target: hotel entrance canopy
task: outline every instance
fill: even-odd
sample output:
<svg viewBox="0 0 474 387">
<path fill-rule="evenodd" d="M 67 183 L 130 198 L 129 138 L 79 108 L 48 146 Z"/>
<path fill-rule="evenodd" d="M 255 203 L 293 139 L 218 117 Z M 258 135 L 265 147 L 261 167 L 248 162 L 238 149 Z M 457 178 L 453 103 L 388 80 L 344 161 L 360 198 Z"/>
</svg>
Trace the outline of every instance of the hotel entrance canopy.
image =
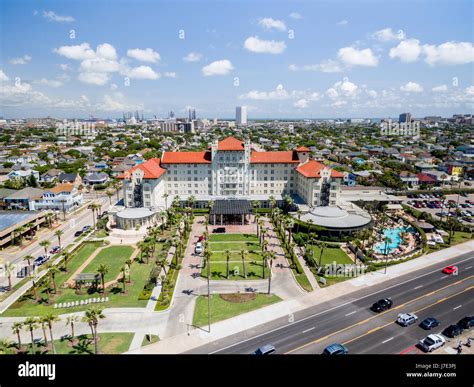
<svg viewBox="0 0 474 387">
<path fill-rule="evenodd" d="M 216 221 L 220 222 L 220 224 L 245 224 L 246 216 L 252 213 L 252 206 L 251 202 L 247 200 L 235 199 L 230 199 L 226 200 L 216 200 L 210 211 L 210 215 L 214 225 L 217 224 Z"/>
</svg>

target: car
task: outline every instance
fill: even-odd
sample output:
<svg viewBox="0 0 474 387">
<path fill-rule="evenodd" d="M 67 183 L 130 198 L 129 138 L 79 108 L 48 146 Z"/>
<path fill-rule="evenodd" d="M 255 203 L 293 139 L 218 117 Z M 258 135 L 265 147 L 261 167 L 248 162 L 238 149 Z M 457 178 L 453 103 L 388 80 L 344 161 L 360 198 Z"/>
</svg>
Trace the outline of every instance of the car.
<svg viewBox="0 0 474 387">
<path fill-rule="evenodd" d="M 224 233 L 226 232 L 226 228 L 224 227 L 220 227 L 216 228 L 211 232 L 216 233 Z"/>
<path fill-rule="evenodd" d="M 375 312 L 379 313 L 389 309 L 392 307 L 393 303 L 394 302 L 390 299 L 392 298 L 386 298 L 378 301 L 371 306 L 371 309 Z"/>
<path fill-rule="evenodd" d="M 195 248 L 195 254 L 199 255 L 199 254 L 203 253 L 201 252 L 203 251 L 201 242 L 197 242 Z"/>
<path fill-rule="evenodd" d="M 31 266 L 23 266 L 17 273 L 17 278 L 24 278 L 28 276 L 32 271 L 32 270 Z"/>
<path fill-rule="evenodd" d="M 429 318 L 425 318 L 419 325 L 422 329 L 429 330 L 430 330 L 440 325 L 440 321 L 435 318 L 431 317 L 427 317 Z"/>
<path fill-rule="evenodd" d="M 457 325 L 461 326 L 464 329 L 469 329 L 473 327 L 474 327 L 474 316 L 467 316 L 465 317 L 459 321 Z"/>
<path fill-rule="evenodd" d="M 442 271 L 442 273 L 449 275 L 457 274 L 458 270 L 458 267 L 453 265 L 452 265 L 445 267 Z"/>
<path fill-rule="evenodd" d="M 204 235 L 202 235 L 198 237 L 198 242 L 202 242 L 205 238 Z"/>
<path fill-rule="evenodd" d="M 61 248 L 60 246 L 55 246 L 50 250 L 50 254 L 58 254 L 56 253 L 60 252 Z"/>
<path fill-rule="evenodd" d="M 425 339 L 419 341 L 418 345 L 422 350 L 426 352 L 430 352 L 445 345 L 446 341 L 441 335 L 435 334 L 430 334 L 432 335 L 428 335 Z"/>
<path fill-rule="evenodd" d="M 461 325 L 455 324 L 453 324 L 444 329 L 442 332 L 443 335 L 450 338 L 453 338 L 462 334 L 463 330 L 464 330 Z"/>
<path fill-rule="evenodd" d="M 90 225 L 87 225 L 83 227 L 82 230 L 83 232 L 87 232 L 91 227 Z"/>
<path fill-rule="evenodd" d="M 256 355 L 269 355 L 275 352 L 276 350 L 274 346 L 270 344 L 268 344 L 258 348 L 254 353 Z"/>
<path fill-rule="evenodd" d="M 335 343 L 328 346 L 323 350 L 322 354 L 325 355 L 344 355 L 348 354 L 348 350 L 344 345 L 336 343 Z"/>
<path fill-rule="evenodd" d="M 82 235 L 83 231 L 81 230 L 79 230 L 74 233 L 74 237 L 80 237 L 78 236 Z"/>
<path fill-rule="evenodd" d="M 46 256 L 40 256 L 33 261 L 33 266 L 37 267 L 40 266 L 46 262 L 47 260 Z"/>
<path fill-rule="evenodd" d="M 403 313 L 398 315 L 397 322 L 400 325 L 404 327 L 406 327 L 415 323 L 418 319 L 418 318 L 415 314 L 411 313 Z"/>
</svg>

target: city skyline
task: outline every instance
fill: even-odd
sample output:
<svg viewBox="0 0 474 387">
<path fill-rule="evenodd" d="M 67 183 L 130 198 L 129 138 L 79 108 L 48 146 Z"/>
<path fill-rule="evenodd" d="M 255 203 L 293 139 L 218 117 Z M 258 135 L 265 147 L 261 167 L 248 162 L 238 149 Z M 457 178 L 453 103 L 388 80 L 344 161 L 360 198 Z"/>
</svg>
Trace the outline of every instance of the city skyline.
<svg viewBox="0 0 474 387">
<path fill-rule="evenodd" d="M 303 119 L 397 117 L 400 112 L 409 111 L 416 117 L 432 115 L 450 116 L 454 114 L 472 112 L 474 104 L 474 83 L 472 77 L 474 50 L 470 25 L 464 20 L 473 10 L 468 1 L 441 2 L 432 8 L 427 1 L 409 5 L 411 18 L 406 18 L 404 2 L 387 3 L 381 10 L 369 2 L 331 4 L 320 2 L 273 3 L 269 12 L 267 0 L 255 4 L 247 1 L 198 3 L 193 1 L 178 4 L 141 1 L 132 7 L 123 3 L 111 5 L 103 1 L 77 4 L 62 1 L 24 2 L 3 1 L 2 6 L 2 51 L 0 69 L 0 116 L 11 118 L 51 116 L 62 118 L 117 118 L 127 111 L 140 111 L 145 117 L 166 116 L 170 110 L 185 118 L 189 109 L 195 109 L 198 117 L 234 118 L 236 106 L 248 106 L 248 120 L 262 118 Z M 415 21 L 423 16 L 423 26 Z M 443 30 L 438 28 L 442 18 Z M 120 27 L 125 20 L 127 28 Z"/>
</svg>

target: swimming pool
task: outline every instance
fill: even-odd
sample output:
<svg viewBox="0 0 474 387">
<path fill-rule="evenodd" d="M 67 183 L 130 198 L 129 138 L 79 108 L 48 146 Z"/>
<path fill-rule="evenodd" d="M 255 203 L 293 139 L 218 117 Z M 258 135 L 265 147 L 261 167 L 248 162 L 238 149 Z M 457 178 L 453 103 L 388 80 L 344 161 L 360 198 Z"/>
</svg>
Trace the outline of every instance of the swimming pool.
<svg viewBox="0 0 474 387">
<path fill-rule="evenodd" d="M 387 253 L 391 253 L 400 246 L 402 240 L 401 233 L 406 232 L 414 233 L 414 227 L 399 227 L 394 229 L 387 229 L 383 230 L 384 239 L 386 237 L 390 238 L 390 241 L 387 246 Z M 374 249 L 375 252 L 381 254 L 385 254 L 385 242 L 383 241 L 375 244 Z"/>
</svg>

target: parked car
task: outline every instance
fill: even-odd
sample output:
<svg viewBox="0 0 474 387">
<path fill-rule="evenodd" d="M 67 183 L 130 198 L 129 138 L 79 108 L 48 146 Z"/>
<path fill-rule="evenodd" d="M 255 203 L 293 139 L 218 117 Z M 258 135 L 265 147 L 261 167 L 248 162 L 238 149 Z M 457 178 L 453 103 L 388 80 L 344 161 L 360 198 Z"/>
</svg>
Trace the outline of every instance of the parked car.
<svg viewBox="0 0 474 387">
<path fill-rule="evenodd" d="M 328 346 L 324 349 L 322 354 L 325 355 L 344 355 L 348 354 L 348 350 L 345 346 L 341 344 L 336 343 Z"/>
<path fill-rule="evenodd" d="M 406 327 L 415 323 L 418 319 L 418 318 L 415 314 L 411 313 L 404 313 L 398 315 L 397 322 L 398 324 L 404 327 Z"/>
<path fill-rule="evenodd" d="M 224 227 L 220 227 L 216 228 L 211 232 L 216 233 L 224 233 L 226 232 L 226 228 Z"/>
<path fill-rule="evenodd" d="M 82 230 L 83 232 L 87 232 L 91 227 L 90 225 L 85 225 L 87 226 L 84 226 Z"/>
<path fill-rule="evenodd" d="M 382 312 L 391 308 L 393 304 L 393 301 L 390 299 L 392 298 L 386 298 L 378 301 L 371 306 L 371 310 L 378 313 Z"/>
<path fill-rule="evenodd" d="M 79 230 L 74 233 L 74 237 L 80 237 L 78 236 L 82 235 L 83 231 L 81 230 Z"/>
<path fill-rule="evenodd" d="M 43 264 L 48 260 L 46 256 L 40 256 L 33 261 L 33 266 L 37 267 L 42 265 Z"/>
<path fill-rule="evenodd" d="M 435 334 L 431 334 L 424 339 L 419 342 L 418 345 L 422 350 L 426 352 L 430 352 L 445 345 L 446 341 L 441 335 Z"/>
<path fill-rule="evenodd" d="M 457 324 L 453 324 L 444 329 L 442 332 L 443 335 L 449 337 L 449 338 L 453 338 L 462 334 L 463 330 L 462 326 Z"/>
<path fill-rule="evenodd" d="M 429 330 L 430 330 L 440 325 L 440 321 L 435 318 L 431 317 L 427 317 L 429 318 L 425 318 L 419 325 L 422 329 Z"/>
<path fill-rule="evenodd" d="M 274 346 L 270 344 L 268 344 L 258 348 L 254 353 L 256 355 L 269 355 L 275 352 L 276 350 Z"/>
<path fill-rule="evenodd" d="M 197 242 L 195 248 L 195 254 L 199 255 L 200 254 L 201 254 L 203 250 L 202 248 L 202 244 L 201 242 Z"/>
<path fill-rule="evenodd" d="M 474 327 L 474 316 L 467 316 L 465 317 L 459 321 L 457 325 L 461 326 L 464 329 L 469 329 L 473 327 Z"/>
<path fill-rule="evenodd" d="M 442 270 L 442 273 L 449 275 L 457 274 L 458 269 L 457 266 L 451 265 L 446 267 Z"/>
<path fill-rule="evenodd" d="M 60 252 L 61 251 L 61 247 L 59 246 L 55 246 L 50 250 L 50 254 L 56 254 Z"/>
</svg>

